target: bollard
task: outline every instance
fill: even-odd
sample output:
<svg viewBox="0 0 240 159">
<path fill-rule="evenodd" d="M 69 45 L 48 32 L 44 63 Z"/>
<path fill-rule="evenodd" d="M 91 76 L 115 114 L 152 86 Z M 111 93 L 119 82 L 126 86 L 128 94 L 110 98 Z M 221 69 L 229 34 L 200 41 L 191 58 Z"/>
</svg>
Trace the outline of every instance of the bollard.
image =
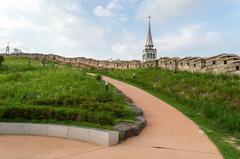
<svg viewBox="0 0 240 159">
<path fill-rule="evenodd" d="M 136 78 L 136 74 L 134 72 L 133 74 L 133 78 L 135 79 Z"/>
<path fill-rule="evenodd" d="M 108 90 L 108 83 L 109 82 L 105 81 L 105 88 L 107 92 Z"/>
</svg>

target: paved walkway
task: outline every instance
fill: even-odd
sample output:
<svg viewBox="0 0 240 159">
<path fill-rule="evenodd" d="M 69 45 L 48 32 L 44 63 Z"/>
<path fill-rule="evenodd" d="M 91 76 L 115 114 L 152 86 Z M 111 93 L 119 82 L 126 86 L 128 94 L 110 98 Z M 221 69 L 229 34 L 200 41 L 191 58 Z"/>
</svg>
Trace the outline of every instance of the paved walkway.
<svg viewBox="0 0 240 159">
<path fill-rule="evenodd" d="M 135 104 L 143 109 L 148 125 L 138 137 L 131 138 L 119 145 L 112 147 L 107 147 L 99 146 L 82 142 L 56 138 L 17 136 L 0 136 L 0 159 L 223 159 L 217 149 L 203 132 L 190 120 L 178 111 L 162 101 L 146 92 L 133 86 L 105 77 L 103 78 L 112 84 L 133 100 Z"/>
</svg>

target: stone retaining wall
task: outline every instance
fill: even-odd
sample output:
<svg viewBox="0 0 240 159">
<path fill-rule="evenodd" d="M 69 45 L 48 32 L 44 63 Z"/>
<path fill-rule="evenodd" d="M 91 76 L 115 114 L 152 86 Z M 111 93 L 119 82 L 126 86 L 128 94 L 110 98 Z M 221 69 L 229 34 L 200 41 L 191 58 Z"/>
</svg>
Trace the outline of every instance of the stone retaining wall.
<svg viewBox="0 0 240 159">
<path fill-rule="evenodd" d="M 43 60 L 43 59 L 61 64 L 68 65 L 74 67 L 86 68 L 109 69 L 131 69 L 151 67 L 158 67 L 174 71 L 181 70 L 192 72 L 204 72 L 223 73 L 227 73 L 240 75 L 240 69 L 239 71 L 240 63 L 240 56 L 233 54 L 228 54 L 226 53 L 211 57 L 207 58 L 196 57 L 192 57 L 180 58 L 176 57 L 172 58 L 166 57 L 162 57 L 156 60 L 149 61 L 143 62 L 137 60 L 129 61 L 119 61 L 121 60 L 116 61 L 96 60 L 88 58 L 81 57 L 71 58 L 67 58 L 60 56 L 51 54 L 31 53 L 15 53 L 13 54 L 0 54 L 4 56 L 11 56 L 11 55 L 24 57 Z"/>
<path fill-rule="evenodd" d="M 144 113 L 141 108 L 140 108 L 133 103 L 132 99 L 131 99 L 123 94 L 120 90 L 119 92 L 124 96 L 127 103 L 131 106 L 133 110 L 136 114 L 136 121 L 133 123 L 124 123 L 124 122 L 116 124 L 114 127 L 119 133 L 119 137 L 120 141 L 123 141 L 129 138 L 136 136 L 138 136 L 141 132 L 146 126 L 147 125 L 147 121 L 145 120 Z"/>
</svg>

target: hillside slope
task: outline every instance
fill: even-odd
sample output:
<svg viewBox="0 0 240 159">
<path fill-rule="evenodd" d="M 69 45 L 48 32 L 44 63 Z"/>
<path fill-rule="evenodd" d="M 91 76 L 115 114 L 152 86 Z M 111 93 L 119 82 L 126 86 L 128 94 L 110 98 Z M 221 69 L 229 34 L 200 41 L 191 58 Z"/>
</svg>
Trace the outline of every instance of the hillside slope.
<svg viewBox="0 0 240 159">
<path fill-rule="evenodd" d="M 183 72 L 174 72 L 157 68 L 148 68 L 146 69 L 113 70 L 109 71 L 100 71 L 98 72 L 108 76 L 128 82 L 144 89 L 164 100 L 183 112 L 201 126 L 205 131 L 214 141 L 225 155 L 226 156 L 230 156 L 236 152 L 237 156 L 240 154 L 238 149 L 240 138 L 240 76 L 219 75 L 195 73 Z M 215 135 L 224 134 L 223 136 L 217 137 Z M 230 148 L 232 144 L 236 148 Z M 216 131 L 221 133 L 212 133 Z"/>
<path fill-rule="evenodd" d="M 111 129 L 113 125 L 121 121 L 126 121 L 133 122 L 135 115 L 130 107 L 125 101 L 123 96 L 114 88 L 110 86 L 109 91 L 106 92 L 103 81 L 97 80 L 93 77 L 86 76 L 83 71 L 77 71 L 70 68 L 56 65 L 52 63 L 47 63 L 44 67 L 40 65 L 40 61 L 25 58 L 7 57 L 4 63 L 0 68 L 0 121 L 34 122 L 47 123 L 71 124 L 78 125 Z"/>
</svg>

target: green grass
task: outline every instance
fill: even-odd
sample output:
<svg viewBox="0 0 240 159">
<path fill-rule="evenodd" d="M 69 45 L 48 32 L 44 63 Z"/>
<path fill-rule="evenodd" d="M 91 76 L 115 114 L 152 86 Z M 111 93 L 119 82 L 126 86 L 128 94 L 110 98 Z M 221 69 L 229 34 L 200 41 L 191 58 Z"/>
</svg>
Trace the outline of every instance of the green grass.
<svg viewBox="0 0 240 159">
<path fill-rule="evenodd" d="M 217 146 L 226 159 L 236 159 L 240 158 L 240 152 L 237 148 L 237 144 L 239 144 L 240 134 L 240 77 L 236 76 L 206 74 L 183 72 L 174 72 L 157 68 L 150 68 L 146 69 L 126 70 L 114 70 L 97 72 L 132 84 L 144 89 L 175 107 L 186 115 L 199 125 Z M 235 139 L 233 145 L 226 141 L 229 140 L 233 137 Z M 136 73 L 136 78 L 133 78 L 133 73 Z"/>
<path fill-rule="evenodd" d="M 97 80 L 93 77 L 87 76 L 83 71 L 76 71 L 69 68 L 56 65 L 49 63 L 44 67 L 40 66 L 40 61 L 16 57 L 6 57 L 2 66 L 0 66 L 0 120 L 3 121 L 32 122 L 68 124 L 112 129 L 113 125 L 121 121 L 126 121 L 133 122 L 135 119 L 135 115 L 130 106 L 128 106 L 124 99 L 123 95 L 116 90 L 111 85 L 108 92 L 105 91 L 105 87 L 103 81 Z"/>
</svg>

